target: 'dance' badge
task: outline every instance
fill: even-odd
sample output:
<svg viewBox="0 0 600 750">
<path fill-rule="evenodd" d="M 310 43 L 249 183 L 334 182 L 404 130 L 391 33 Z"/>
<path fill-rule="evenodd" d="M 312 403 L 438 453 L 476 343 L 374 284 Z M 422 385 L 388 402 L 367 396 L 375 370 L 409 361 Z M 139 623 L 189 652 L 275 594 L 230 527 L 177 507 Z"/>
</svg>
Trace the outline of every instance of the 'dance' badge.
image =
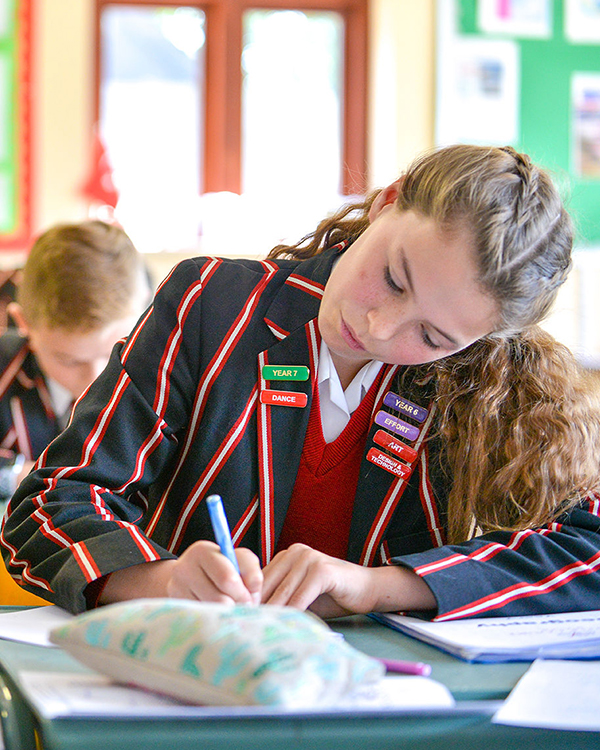
<svg viewBox="0 0 600 750">
<path fill-rule="evenodd" d="M 304 393 L 285 391 L 271 390 L 262 390 L 260 393 L 260 402 L 269 405 L 276 405 L 294 407 L 305 407 L 307 404 L 307 395 Z"/>
</svg>

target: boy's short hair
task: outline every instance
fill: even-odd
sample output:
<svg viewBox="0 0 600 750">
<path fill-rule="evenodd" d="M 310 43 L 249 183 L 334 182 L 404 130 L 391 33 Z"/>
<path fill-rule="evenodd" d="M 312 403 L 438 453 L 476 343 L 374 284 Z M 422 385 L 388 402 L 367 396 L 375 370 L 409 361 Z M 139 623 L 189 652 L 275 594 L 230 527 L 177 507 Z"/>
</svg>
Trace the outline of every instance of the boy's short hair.
<svg viewBox="0 0 600 750">
<path fill-rule="evenodd" d="M 142 306 L 149 302 L 151 289 L 147 269 L 141 256 L 122 227 L 95 220 L 78 223 L 55 225 L 40 235 L 33 245 L 24 267 L 17 293 L 17 300 L 29 325 L 33 326 L 44 324 L 48 327 L 87 331 L 104 327 L 114 321 L 141 312 Z"/>
</svg>

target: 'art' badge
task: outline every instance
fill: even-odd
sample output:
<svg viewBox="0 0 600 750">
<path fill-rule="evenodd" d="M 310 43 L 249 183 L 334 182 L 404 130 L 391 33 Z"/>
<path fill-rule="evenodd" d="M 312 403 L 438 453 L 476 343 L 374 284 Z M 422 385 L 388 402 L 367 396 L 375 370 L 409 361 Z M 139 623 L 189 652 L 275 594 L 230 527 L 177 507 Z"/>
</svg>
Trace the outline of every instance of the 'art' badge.
<svg viewBox="0 0 600 750">
<path fill-rule="evenodd" d="M 367 454 L 367 459 L 374 464 L 403 479 L 407 479 L 410 475 L 412 471 L 411 467 L 405 465 L 393 457 L 383 452 L 376 448 L 371 448 Z"/>
<path fill-rule="evenodd" d="M 297 392 L 273 390 L 262 390 L 260 393 L 260 402 L 264 404 L 294 407 L 306 407 L 308 398 L 307 394 Z"/>
<path fill-rule="evenodd" d="M 378 430 L 373 437 L 374 442 L 384 448 L 395 454 L 397 456 L 409 462 L 415 461 L 419 453 L 414 449 L 384 430 Z"/>
<path fill-rule="evenodd" d="M 403 416 L 409 417 L 419 422 L 423 422 L 427 418 L 429 411 L 405 399 L 392 392 L 388 392 L 384 397 L 383 403 L 387 406 L 397 411 L 401 412 Z"/>
<path fill-rule="evenodd" d="M 277 365 L 264 365 L 261 371 L 263 380 L 278 380 L 301 381 L 306 381 L 309 377 L 309 368 L 305 366 Z"/>
</svg>

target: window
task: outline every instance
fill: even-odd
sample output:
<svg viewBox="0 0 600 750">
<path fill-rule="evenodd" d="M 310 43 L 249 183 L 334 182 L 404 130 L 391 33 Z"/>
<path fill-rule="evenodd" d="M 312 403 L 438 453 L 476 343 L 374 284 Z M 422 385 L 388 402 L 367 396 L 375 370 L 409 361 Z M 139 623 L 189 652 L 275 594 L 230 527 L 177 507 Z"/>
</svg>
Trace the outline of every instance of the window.
<svg viewBox="0 0 600 750">
<path fill-rule="evenodd" d="M 28 247 L 31 241 L 32 218 L 31 213 L 31 163 L 32 157 L 31 126 L 31 64 L 32 60 L 31 43 L 32 9 L 30 0 L 24 0 L 18 4 L 11 2 L 0 3 L 0 110 L 3 114 L 0 118 L 0 250 L 21 250 Z"/>
<path fill-rule="evenodd" d="M 98 0 L 98 121 L 119 194 L 118 217 L 141 250 L 195 250 L 201 236 L 202 252 L 232 252 L 236 254 L 264 254 L 274 242 L 297 238 L 340 203 L 340 196 L 365 190 L 366 50 L 366 0 L 269 0 L 260 4 L 249 0 L 209 0 L 187 3 Z"/>
<path fill-rule="evenodd" d="M 243 15 L 242 88 L 242 153 L 241 174 L 243 191 L 264 195 L 271 185 L 288 185 L 305 196 L 314 190 L 329 195 L 339 190 L 342 176 L 343 44 L 343 20 L 339 12 L 305 12 L 294 10 L 249 10 Z"/>
</svg>

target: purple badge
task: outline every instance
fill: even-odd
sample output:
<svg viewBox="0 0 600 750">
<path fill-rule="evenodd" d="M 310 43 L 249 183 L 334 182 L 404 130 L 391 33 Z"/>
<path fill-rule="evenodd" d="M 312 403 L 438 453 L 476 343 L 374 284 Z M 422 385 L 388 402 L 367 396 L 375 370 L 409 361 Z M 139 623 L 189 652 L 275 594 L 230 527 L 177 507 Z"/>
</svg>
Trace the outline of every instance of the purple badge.
<svg viewBox="0 0 600 750">
<path fill-rule="evenodd" d="M 385 396 L 383 402 L 385 405 L 395 410 L 400 412 L 405 416 L 409 417 L 419 422 L 423 422 L 427 418 L 429 411 L 403 398 L 392 392 L 388 392 Z"/>
<path fill-rule="evenodd" d="M 413 441 L 417 439 L 421 431 L 416 427 L 405 422 L 383 411 L 379 411 L 376 415 L 374 421 L 379 425 L 403 437 L 408 440 Z"/>
</svg>

